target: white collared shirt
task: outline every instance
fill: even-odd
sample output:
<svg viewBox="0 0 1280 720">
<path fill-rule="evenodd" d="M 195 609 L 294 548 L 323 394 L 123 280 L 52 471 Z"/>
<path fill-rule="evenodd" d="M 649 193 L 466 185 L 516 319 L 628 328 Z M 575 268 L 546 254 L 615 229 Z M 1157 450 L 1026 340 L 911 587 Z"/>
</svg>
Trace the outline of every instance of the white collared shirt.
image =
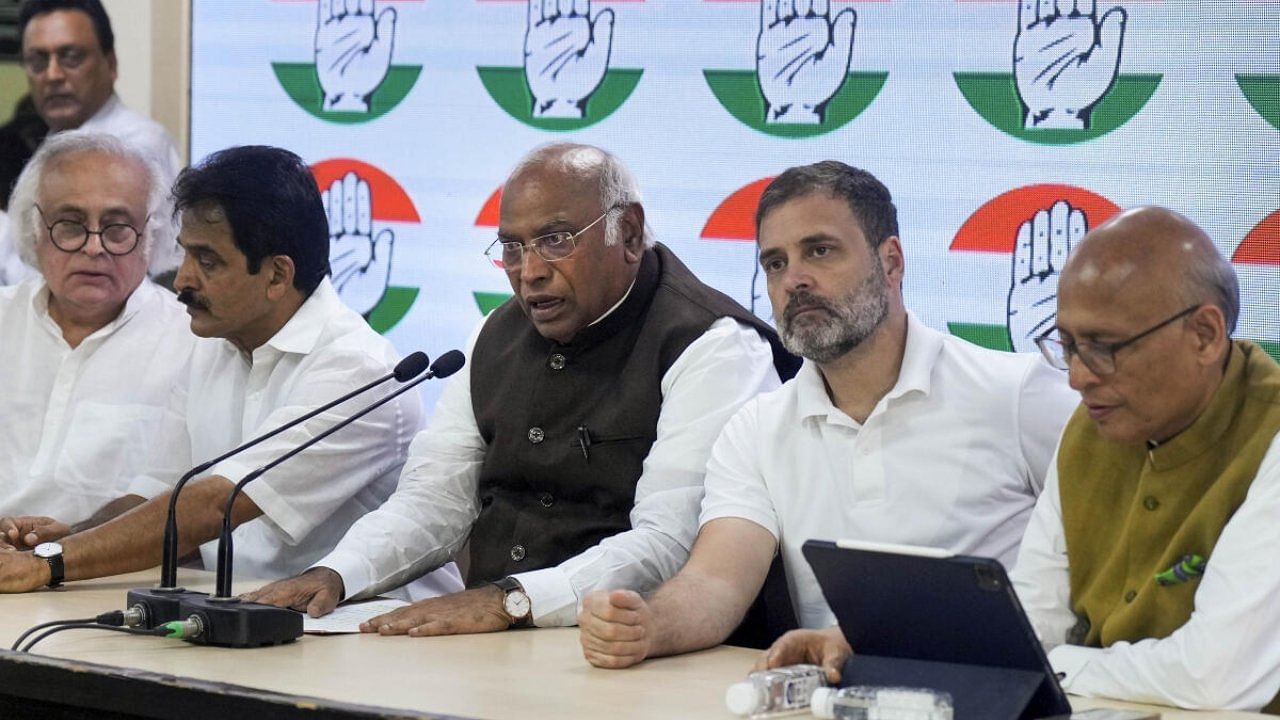
<svg viewBox="0 0 1280 720">
<path fill-rule="evenodd" d="M 71 349 L 48 311 L 49 290 L 41 277 L 0 289 L 0 426 L 0 515 L 46 515 L 73 525 L 86 519 L 105 504 L 125 494 L 131 478 L 143 469 L 148 446 L 161 431 L 171 389 L 184 376 L 194 340 L 185 311 L 172 295 L 144 279 L 127 300 L 119 316 Z"/>
<path fill-rule="evenodd" d="M 654 442 L 643 464 L 630 517 L 632 529 L 608 538 L 560 565 L 515 575 L 530 598 L 536 626 L 573 626 L 582 597 L 594 589 L 626 588 L 645 591 L 658 587 L 684 564 L 697 530 L 697 510 L 709 448 L 726 420 L 752 395 L 779 386 L 769 344 L 753 329 L 730 318 L 721 318 L 687 348 L 661 378 L 662 402 Z M 317 564 L 334 569 L 342 576 L 348 597 L 358 597 L 372 588 L 412 579 L 414 568 L 436 566 L 448 560 L 465 540 L 479 510 L 476 495 L 485 446 L 473 414 L 469 365 L 452 377 L 435 408 L 431 427 L 415 438 L 397 491 L 383 507 L 359 521 L 335 551 Z M 478 328 L 469 345 L 468 354 L 480 332 Z"/>
<path fill-rule="evenodd" d="M 909 314 L 906 346 L 897 381 L 861 425 L 833 405 L 818 367 L 807 360 L 797 376 L 778 390 L 748 402 L 728 424 L 711 453 L 700 523 L 726 517 L 742 518 L 760 525 L 779 539 L 792 597 L 802 627 L 821 628 L 836 622 L 800 549 L 806 539 L 851 539 L 937 547 L 1012 563 L 1060 432 L 1080 398 L 1067 386 L 1065 374 L 1051 368 L 1037 355 L 994 352 L 930 329 Z"/>
<path fill-rule="evenodd" d="M 1064 644 L 1077 619 L 1071 608 L 1069 566 L 1063 525 L 1056 454 L 1026 534 L 1011 581 L 1039 637 L 1049 650 L 1048 657 L 1065 690 L 1074 694 L 1171 705 L 1194 709 L 1259 710 L 1280 692 L 1280 564 L 1280 435 L 1272 441 L 1243 502 L 1221 532 L 1194 598 L 1194 610 L 1188 622 L 1165 638 L 1115 643 L 1105 649 Z"/>
<path fill-rule="evenodd" d="M 184 471 L 390 372 L 399 359 L 390 342 L 373 331 L 362 317 L 343 305 L 326 277 L 281 330 L 247 357 L 227 340 L 200 340 L 193 354 L 189 388 L 176 394 L 174 406 L 185 421 L 177 425 L 180 435 L 150 472 L 135 479 L 134 487 L 150 491 L 169 488 Z M 410 441 L 422 425 L 421 401 L 416 391 L 411 390 L 282 464 L 245 487 L 244 491 L 264 514 L 234 531 L 235 575 L 266 580 L 291 576 L 304 570 L 329 551 L 357 519 L 377 507 L 393 492 Z M 389 382 L 217 465 L 208 472 L 235 482 L 395 389 L 397 382 Z M 443 588 L 459 589 L 462 583 L 451 563 L 438 573 Z M 216 567 L 216 541 L 200 547 L 206 569 Z"/>
</svg>

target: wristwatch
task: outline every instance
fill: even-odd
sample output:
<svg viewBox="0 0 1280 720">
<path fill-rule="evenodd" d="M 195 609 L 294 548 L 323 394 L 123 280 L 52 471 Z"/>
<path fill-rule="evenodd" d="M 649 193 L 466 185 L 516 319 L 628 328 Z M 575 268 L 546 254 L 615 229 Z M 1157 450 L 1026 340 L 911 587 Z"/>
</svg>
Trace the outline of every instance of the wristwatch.
<svg viewBox="0 0 1280 720">
<path fill-rule="evenodd" d="M 492 583 L 505 593 L 503 604 L 504 610 L 509 617 L 510 626 L 519 628 L 532 627 L 531 601 L 518 580 L 509 576 Z"/>
<path fill-rule="evenodd" d="M 48 587 L 55 588 L 61 585 L 65 576 L 64 570 L 63 549 L 60 543 L 54 542 L 47 542 L 37 545 L 32 554 L 45 560 L 50 567 L 51 575 Z"/>
</svg>

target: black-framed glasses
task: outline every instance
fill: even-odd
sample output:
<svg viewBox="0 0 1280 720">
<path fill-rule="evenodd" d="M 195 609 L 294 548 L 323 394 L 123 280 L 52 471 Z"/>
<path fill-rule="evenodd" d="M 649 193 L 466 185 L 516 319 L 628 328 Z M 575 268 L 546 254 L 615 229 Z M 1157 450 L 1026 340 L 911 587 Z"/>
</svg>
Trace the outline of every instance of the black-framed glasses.
<svg viewBox="0 0 1280 720">
<path fill-rule="evenodd" d="M 1076 355 L 1093 374 L 1100 376 L 1112 375 L 1116 370 L 1115 354 L 1120 350 L 1131 345 L 1199 309 L 1202 305 L 1196 304 L 1187 308 L 1151 327 L 1124 340 L 1112 343 L 1101 343 L 1069 339 L 1065 341 L 1058 337 L 1058 327 L 1051 328 L 1034 341 L 1043 355 L 1053 367 L 1065 371 L 1069 370 L 1071 358 Z"/>
<path fill-rule="evenodd" d="M 525 249 L 531 249 L 546 262 L 555 262 L 566 259 L 574 253 L 577 247 L 577 239 L 621 206 L 615 205 L 606 210 L 597 218 L 577 232 L 561 231 L 532 238 L 528 243 L 505 241 L 499 238 L 489 245 L 484 254 L 495 267 L 512 273 L 522 267 Z"/>
<path fill-rule="evenodd" d="M 59 66 L 65 70 L 77 70 L 89 57 L 91 51 L 75 45 L 58 48 L 53 54 L 42 51 L 28 51 L 21 56 L 21 64 L 29 74 L 38 75 L 46 72 L 50 65 L 51 58 L 56 57 Z"/>
<path fill-rule="evenodd" d="M 48 223 L 41 208 L 36 204 L 37 210 L 53 244 L 57 249 L 69 253 L 79 252 L 87 243 L 90 235 L 97 235 L 104 251 L 115 256 L 122 256 L 130 253 L 137 247 L 142 231 L 127 223 L 108 223 L 95 232 L 79 221 L 66 219 Z M 144 226 L 148 219 L 149 215 L 144 220 Z"/>
</svg>

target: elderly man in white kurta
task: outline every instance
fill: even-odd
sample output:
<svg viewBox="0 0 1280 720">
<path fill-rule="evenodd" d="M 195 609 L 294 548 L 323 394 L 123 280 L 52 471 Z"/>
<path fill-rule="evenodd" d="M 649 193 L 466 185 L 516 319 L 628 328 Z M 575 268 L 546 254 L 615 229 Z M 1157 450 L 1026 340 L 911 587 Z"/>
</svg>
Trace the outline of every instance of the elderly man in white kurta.
<svg viewBox="0 0 1280 720">
<path fill-rule="evenodd" d="M 174 242 L 166 177 L 149 156 L 106 134 L 75 130 L 49 139 L 20 176 L 11 203 L 22 260 L 41 270 L 39 276 L 0 290 L 0 415 L 0 515 L 53 516 L 72 526 L 86 521 L 125 492 L 128 479 L 140 472 L 146 445 L 161 427 L 170 390 L 184 369 L 194 341 L 180 303 L 146 278 L 147 263 L 156 246 Z M 8 522 L 0 539 L 23 546 L 25 534 Z"/>
</svg>

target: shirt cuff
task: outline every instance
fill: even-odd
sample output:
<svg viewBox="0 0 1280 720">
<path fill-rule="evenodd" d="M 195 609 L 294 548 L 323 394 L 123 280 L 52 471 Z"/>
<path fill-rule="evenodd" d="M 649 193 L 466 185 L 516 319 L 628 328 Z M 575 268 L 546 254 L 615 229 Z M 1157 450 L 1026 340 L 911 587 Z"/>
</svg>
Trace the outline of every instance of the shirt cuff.
<svg viewBox="0 0 1280 720">
<path fill-rule="evenodd" d="M 371 586 L 373 573 L 371 564 L 360 554 L 338 549 L 316 563 L 314 567 L 324 567 L 334 571 L 340 576 L 343 582 L 343 601 L 351 600 Z"/>
<path fill-rule="evenodd" d="M 1103 650 L 1096 648 L 1090 648 L 1074 645 L 1064 644 L 1053 648 L 1048 654 L 1048 659 L 1053 670 L 1058 674 L 1060 683 L 1064 691 L 1079 694 L 1087 694 L 1083 688 L 1074 688 L 1074 684 L 1094 656 Z"/>
<path fill-rule="evenodd" d="M 537 627 L 564 627 L 576 625 L 578 599 L 567 575 L 556 566 L 511 576 L 519 582 L 530 600 L 533 622 Z"/>
<path fill-rule="evenodd" d="M 157 479 L 146 476 L 140 476 L 133 479 L 127 487 L 125 493 L 128 495 L 136 495 L 145 498 L 150 499 L 160 495 L 173 489 L 173 484 L 163 482 Z"/>
</svg>

